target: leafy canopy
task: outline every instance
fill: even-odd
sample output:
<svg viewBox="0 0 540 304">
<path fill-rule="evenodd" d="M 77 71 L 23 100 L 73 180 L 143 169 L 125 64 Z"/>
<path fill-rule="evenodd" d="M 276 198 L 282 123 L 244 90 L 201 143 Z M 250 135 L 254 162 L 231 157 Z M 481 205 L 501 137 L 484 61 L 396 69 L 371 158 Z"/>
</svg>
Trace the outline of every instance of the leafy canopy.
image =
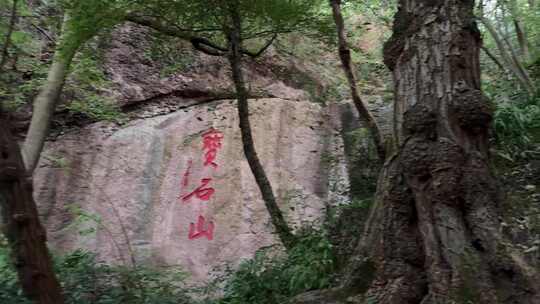
<svg viewBox="0 0 540 304">
<path fill-rule="evenodd" d="M 131 13 L 143 17 L 151 18 L 169 26 L 173 26 L 176 31 L 211 40 L 215 43 L 223 45 L 226 39 L 225 34 L 231 25 L 229 18 L 229 4 L 236 2 L 240 16 L 243 22 L 241 32 L 244 41 L 253 39 L 268 38 L 278 34 L 294 32 L 301 32 L 307 35 L 322 38 L 329 38 L 334 30 L 331 17 L 326 0 L 260 0 L 256 1 L 250 0 L 186 0 L 182 1 L 146 0 L 138 0 Z"/>
</svg>

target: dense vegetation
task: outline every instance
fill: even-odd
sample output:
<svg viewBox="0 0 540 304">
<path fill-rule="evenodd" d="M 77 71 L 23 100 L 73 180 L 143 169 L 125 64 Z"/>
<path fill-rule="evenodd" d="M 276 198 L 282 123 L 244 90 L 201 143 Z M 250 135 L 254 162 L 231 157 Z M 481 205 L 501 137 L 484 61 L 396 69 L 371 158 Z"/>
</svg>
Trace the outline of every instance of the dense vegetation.
<svg viewBox="0 0 540 304">
<path fill-rule="evenodd" d="M 326 1 L 126 1 L 76 0 L 34 1 L 0 0 L 0 97 L 2 114 L 13 119 L 12 130 L 19 140 L 25 138 L 21 150 L 29 176 L 36 165 L 44 142 L 49 133 L 60 133 L 72 124 L 81 126 L 99 121 L 108 121 L 120 126 L 132 119 L 114 100 L 114 87 L 106 73 L 104 53 L 113 31 L 129 21 L 152 30 L 146 35 L 151 46 L 145 55 L 149 60 L 158 62 L 164 77 L 196 67 L 199 54 L 227 57 L 229 61 L 241 118 L 245 118 L 242 130 L 244 150 L 261 191 L 273 224 L 286 248 L 263 248 L 250 260 L 243 261 L 237 269 L 227 269 L 206 286 L 186 286 L 189 275 L 177 268 L 166 269 L 149 266 L 121 266 L 104 264 L 92 253 L 80 250 L 70 253 L 56 253 L 53 258 L 54 270 L 65 296 L 65 303 L 95 304 L 116 303 L 152 304 L 157 303 L 260 304 L 283 303 L 304 292 L 341 286 L 347 258 L 353 255 L 370 207 L 376 199 L 377 178 L 386 154 L 386 160 L 402 147 L 399 139 L 380 137 L 376 126 L 356 128 L 352 122 L 343 129 L 351 184 L 350 205 L 329 211 L 328 222 L 319 230 L 309 227 L 296 231 L 287 226 L 277 205 L 273 190 L 257 158 L 250 135 L 247 104 L 249 81 L 243 78 L 241 64 L 249 58 L 263 58 L 270 47 L 282 58 L 309 65 L 315 76 L 296 73 L 289 78 L 311 93 L 312 101 L 327 105 L 349 98 L 351 88 L 357 89 L 362 96 L 377 96 L 386 104 L 391 102 L 394 89 L 387 58 L 382 59 L 384 42 L 404 28 L 399 24 L 392 24 L 398 1 L 329 1 L 341 4 L 347 40 L 337 42 L 331 8 Z M 533 176 L 540 157 L 540 5 L 533 0 L 493 0 L 475 2 L 474 10 L 483 41 L 480 55 L 482 91 L 488 98 L 493 118 L 488 136 L 493 171 L 503 182 L 509 201 L 502 205 L 503 236 L 511 238 L 516 234 L 514 227 L 526 226 L 516 247 L 528 254 L 527 262 L 539 268 L 540 198 L 537 194 L 538 178 Z M 0 242 L 0 303 L 32 303 L 21 288 L 17 273 L 19 263 L 15 240 L 1 237 Z M 348 52 L 355 78 L 342 76 L 337 48 L 340 44 L 339 55 Z M 463 290 L 462 303 L 487 303 L 485 299 Z M 48 109 L 30 111 L 32 102 L 48 104 Z M 51 118 L 55 115 L 64 115 L 64 120 L 58 125 Z M 329 155 L 325 165 L 331 166 L 334 160 Z M 43 114 L 34 126 L 35 113 Z M 209 17 L 208 3 L 215 5 Z M 513 183 L 519 179 L 528 184 L 526 189 L 521 183 Z M 356 105 L 361 114 L 363 100 Z M 25 125 L 31 115 L 32 125 Z"/>
</svg>

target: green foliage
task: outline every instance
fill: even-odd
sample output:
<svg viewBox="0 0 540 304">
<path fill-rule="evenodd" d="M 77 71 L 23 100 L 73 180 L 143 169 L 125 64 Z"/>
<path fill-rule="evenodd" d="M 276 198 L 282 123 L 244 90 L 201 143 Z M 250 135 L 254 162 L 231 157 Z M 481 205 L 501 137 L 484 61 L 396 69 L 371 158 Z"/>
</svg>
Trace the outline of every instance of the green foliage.
<svg viewBox="0 0 540 304">
<path fill-rule="evenodd" d="M 41 154 L 41 159 L 46 160 L 51 168 L 60 169 L 66 171 L 66 172 L 70 170 L 70 161 L 65 157 L 60 154 L 54 153 L 47 153 L 49 152 Z"/>
<path fill-rule="evenodd" d="M 187 290 L 181 285 L 186 277 L 184 273 L 175 269 L 158 270 L 144 267 L 129 268 L 125 267 L 111 266 L 97 262 L 94 255 L 80 250 L 62 258 L 57 262 L 58 272 L 67 295 L 67 303 L 89 304 L 94 303 L 98 304 L 119 303 L 148 304 L 176 304 L 189 303 L 189 298 L 186 294 Z"/>
<path fill-rule="evenodd" d="M 177 269 L 156 269 L 145 267 L 130 267 L 112 266 L 98 262 L 93 254 L 80 250 L 55 259 L 56 272 L 61 282 L 66 298 L 66 304 L 116 304 L 120 303 L 141 304 L 188 304 L 191 300 L 187 294 L 188 290 L 183 285 L 187 275 Z M 29 302 L 23 296 L 18 284 L 17 276 L 8 258 L 8 251 L 4 242 L 0 246 L 0 303 L 24 304 Z"/>
<path fill-rule="evenodd" d="M 322 166 L 326 169 L 330 168 L 336 164 L 338 160 L 337 155 L 336 157 L 333 153 L 326 151 L 322 153 L 321 154 L 321 159 L 320 161 Z"/>
<path fill-rule="evenodd" d="M 516 80 L 515 75 L 508 73 L 509 68 L 493 38 L 485 29 L 480 29 L 486 33 L 483 37 L 484 46 L 491 51 L 494 56 L 498 57 L 505 71 L 502 71 L 483 51 L 481 55 L 483 88 L 484 93 L 492 100 L 495 109 L 493 126 L 495 131 L 494 136 L 498 156 L 510 161 L 515 161 L 519 158 L 529 157 L 538 138 L 533 135 L 540 128 L 540 95 L 530 96 L 520 82 Z M 504 40 L 507 51 L 511 54 L 516 55 L 516 59 L 523 65 L 530 78 L 532 83 L 536 83 L 537 89 L 540 84 L 540 75 L 536 71 L 535 59 L 539 56 L 540 44 L 538 26 L 540 22 L 540 16 L 537 10 L 531 9 L 527 0 L 512 0 L 510 1 L 497 1 L 497 5 L 487 5 L 484 10 L 484 15 L 490 20 Z M 522 53 L 515 27 L 515 20 L 520 21 L 527 37 L 527 41 L 531 55 L 529 59 Z"/>
<path fill-rule="evenodd" d="M 127 1 L 69 1 L 50 1 L 30 10 L 26 5 L 21 4 L 20 14 L 29 15 L 40 14 L 39 19 L 30 18 L 21 20 L 19 25 L 20 31 L 15 31 L 12 36 L 12 52 L 17 55 L 16 67 L 0 75 L 0 99 L 6 105 L 8 110 L 16 111 L 33 99 L 46 80 L 47 74 L 54 49 L 43 41 L 36 33 L 31 30 L 29 23 L 45 27 L 42 31 L 49 32 L 50 39 L 57 39 L 57 48 L 80 48 L 83 43 L 88 41 L 100 31 L 102 32 L 109 29 L 120 20 L 122 12 L 121 8 L 125 8 Z M 99 50 L 93 43 L 88 43 L 75 57 L 71 65 L 70 72 L 63 91 L 64 100 L 77 100 L 67 108 L 73 113 L 81 113 L 95 120 L 107 120 L 119 122 L 123 119 L 118 108 L 114 106 L 112 100 L 101 96 L 110 88 L 110 83 L 104 74 L 103 69 L 100 65 Z M 60 14 L 59 9 L 64 9 L 70 17 L 68 22 L 64 24 L 63 30 L 65 34 L 62 39 L 54 36 L 60 22 L 59 18 Z M 0 32 L 5 27 L 0 24 Z"/>
<path fill-rule="evenodd" d="M 100 58 L 95 55 L 96 49 L 89 47 L 84 49 L 76 60 L 72 63 L 71 68 L 71 73 L 70 75 L 71 81 L 79 83 L 83 85 L 90 86 L 99 87 L 108 86 L 109 83 L 105 76 L 101 67 L 98 62 Z"/>
<path fill-rule="evenodd" d="M 345 147 L 345 153 L 350 164 L 349 173 L 350 182 L 351 186 L 350 193 L 353 200 L 368 198 L 372 196 L 376 189 L 376 183 L 380 167 L 380 163 L 377 157 L 376 150 L 370 138 L 369 130 L 366 128 L 357 128 L 349 130 L 344 128 L 343 136 Z"/>
<path fill-rule="evenodd" d="M 494 117 L 495 139 L 500 150 L 499 155 L 509 160 L 513 160 L 517 157 L 527 157 L 528 151 L 536 140 L 533 140 L 533 131 L 540 129 L 540 106 L 536 104 L 527 104 L 523 105 L 511 103 L 502 103 L 497 106 Z"/>
<path fill-rule="evenodd" d="M 18 111 L 29 99 L 33 97 L 45 79 L 47 71 L 47 65 L 40 60 L 40 54 L 43 50 L 42 42 L 31 32 L 25 29 L 23 25 L 16 25 L 10 39 L 11 43 L 8 49 L 8 59 L 0 76 L 0 101 L 7 111 Z M 10 18 L 0 18 L 0 42 L 3 44 L 8 28 L 8 23 Z M 0 1 L 0 14 L 10 16 L 11 1 Z M 17 13 L 20 15 L 30 15 L 29 9 L 25 1 L 18 1 L 18 6 Z M 24 80 L 20 78 L 21 71 L 26 79 Z"/>
<path fill-rule="evenodd" d="M 4 236 L 0 232 L 0 303 L 5 303 L 30 304 L 31 302 L 25 299 L 22 295 L 22 293 L 19 287 L 17 275 L 13 268 L 13 264 L 10 258 L 7 243 L 7 241 Z"/>
<path fill-rule="evenodd" d="M 125 0 L 57 0 L 60 7 L 64 9 L 66 21 L 65 20 L 63 39 L 59 47 L 61 52 L 67 54 L 72 49 L 78 49 L 84 43 L 93 37 L 99 32 L 110 30 L 115 25 L 122 21 L 126 13 L 135 1 Z"/>
<path fill-rule="evenodd" d="M 77 233 L 82 236 L 94 235 L 96 231 L 96 226 L 102 225 L 102 221 L 99 215 L 87 212 L 80 206 L 76 204 L 71 204 L 67 206 L 66 211 L 74 218 L 70 224 L 65 228 L 70 229 L 76 229 Z"/>
<path fill-rule="evenodd" d="M 20 94 L 10 92 L 9 89 L 2 86 L 1 88 L 0 86 L 0 100 L 4 110 L 11 111 L 15 111 L 22 107 L 25 103 L 25 101 Z"/>
<path fill-rule="evenodd" d="M 330 229 L 346 235 L 350 232 L 358 232 L 362 229 L 361 220 L 365 219 L 369 212 L 369 210 L 373 204 L 374 197 L 367 197 L 363 199 L 354 198 L 346 204 L 341 205 L 329 208 L 327 212 L 328 215 L 326 224 Z M 349 221 L 349 216 L 352 221 L 354 222 Z"/>
<path fill-rule="evenodd" d="M 104 120 L 118 123 L 122 123 L 125 119 L 125 117 L 121 112 L 118 107 L 114 102 L 114 101 L 95 94 L 89 94 L 84 101 L 73 101 L 66 107 L 70 112 L 75 113 L 80 113 L 85 115 L 89 117 L 94 120 Z"/>
<path fill-rule="evenodd" d="M 64 89 L 66 95 L 71 96 L 73 100 L 64 107 L 74 114 L 82 114 L 93 120 L 104 120 L 118 123 L 122 123 L 126 118 L 113 99 L 104 96 L 106 91 L 111 87 L 111 83 L 106 77 L 99 63 L 100 60 L 95 49 L 89 46 L 83 49 L 74 61 L 72 65 L 72 71 Z"/>
<path fill-rule="evenodd" d="M 358 86 L 362 94 L 367 95 L 382 95 L 384 90 L 393 90 L 391 73 L 386 67 L 383 62 L 382 50 L 384 42 L 390 39 L 393 14 L 397 11 L 397 1 L 379 1 L 367 0 L 365 1 L 345 1 L 343 8 L 343 13 L 345 18 L 347 31 L 347 36 L 350 46 L 352 59 L 355 63 Z"/>
<path fill-rule="evenodd" d="M 32 73 L 32 78 L 28 80 L 22 81 L 12 72 L 7 72 L 0 76 L 0 101 L 6 106 L 6 110 L 11 111 L 17 111 L 23 106 L 35 95 L 46 79 L 47 67 L 46 65 L 36 62 L 32 62 L 33 68 Z"/>
<path fill-rule="evenodd" d="M 145 51 L 144 56 L 156 64 L 161 67 L 160 74 L 161 77 L 167 77 L 175 73 L 184 72 L 195 66 L 197 58 L 196 55 L 189 44 L 184 41 L 180 41 L 177 39 L 171 39 L 171 37 L 158 34 L 150 38 L 150 47 Z"/>
<path fill-rule="evenodd" d="M 365 221 L 368 217 L 370 209 L 373 205 L 374 201 L 374 197 L 367 197 L 363 199 L 353 198 L 349 203 L 329 208 L 327 212 L 327 220 L 326 224 L 328 231 L 332 231 L 332 235 L 331 240 L 334 247 L 334 251 L 336 258 L 336 267 L 338 271 L 347 266 L 350 258 L 355 252 L 356 246 L 359 240 L 357 235 L 361 235 L 363 230 Z"/>
<path fill-rule="evenodd" d="M 237 271 L 232 274 L 225 287 L 225 297 L 217 302 L 223 304 L 249 304 L 253 303 L 264 304 L 282 303 L 288 298 L 307 290 L 326 288 L 330 286 L 332 276 L 335 266 L 335 260 L 332 247 L 324 231 L 314 231 L 306 228 L 300 235 L 298 244 L 286 255 L 273 255 L 267 250 L 259 251 L 253 259 L 243 262 Z"/>
<path fill-rule="evenodd" d="M 247 0 L 238 0 L 238 9 L 243 21 L 241 32 L 246 45 L 251 43 L 263 45 L 268 39 L 276 34 L 281 34 L 295 32 L 325 40 L 333 40 L 334 28 L 326 0 L 261 0 L 257 1 Z M 209 39 L 219 45 L 226 46 L 226 33 L 231 25 L 229 18 L 229 9 L 233 1 L 200 0 L 178 1 L 138 0 L 133 7 L 141 6 L 141 14 L 148 16 L 156 16 L 159 20 L 175 27 L 181 32 Z"/>
</svg>

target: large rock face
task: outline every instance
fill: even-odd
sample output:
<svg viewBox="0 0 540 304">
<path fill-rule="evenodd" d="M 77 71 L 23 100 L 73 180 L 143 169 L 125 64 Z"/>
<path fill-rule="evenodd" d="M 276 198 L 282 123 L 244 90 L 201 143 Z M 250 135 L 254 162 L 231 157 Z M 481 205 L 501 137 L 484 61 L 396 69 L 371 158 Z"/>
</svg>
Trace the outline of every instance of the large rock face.
<svg viewBox="0 0 540 304">
<path fill-rule="evenodd" d="M 187 48 L 182 51 L 191 63 L 171 74 L 163 75 L 164 63 L 149 60 L 146 56 L 150 47 L 147 30 L 128 25 L 117 29 L 105 53 L 105 70 L 114 85 L 109 92 L 132 121 L 123 127 L 101 122 L 88 125 L 75 123 L 81 128 L 72 130 L 48 143 L 34 177 L 36 198 L 54 249 L 64 252 L 78 248 L 93 250 L 104 261 L 126 264 L 145 263 L 160 265 L 180 265 L 198 282 L 205 281 L 213 268 L 226 264 L 234 265 L 244 258 L 251 258 L 258 248 L 279 244 L 258 188 L 243 154 L 235 102 L 227 99 L 234 95 L 225 59 L 193 53 Z M 350 163 L 357 162 L 346 154 L 344 138 L 350 138 L 360 126 L 354 110 L 347 102 L 324 107 L 307 99 L 315 94 L 323 99 L 323 88 L 309 67 L 271 54 L 255 61 L 246 61 L 244 65 L 252 94 L 250 114 L 256 148 L 269 177 L 281 208 L 291 226 L 296 229 L 304 225 L 318 225 L 326 219 L 328 207 L 349 202 L 351 190 L 349 185 Z M 365 137 L 348 145 L 347 150 L 364 151 L 369 138 Z M 377 103 L 373 103 L 382 119 L 389 112 Z"/>
<path fill-rule="evenodd" d="M 140 262 L 182 266 L 197 281 L 205 280 L 213 267 L 251 257 L 257 249 L 279 243 L 275 235 L 258 188 L 243 154 L 234 101 L 225 100 L 192 107 L 166 115 L 133 121 L 119 130 L 111 129 L 107 124 L 98 123 L 59 138 L 54 142 L 49 143 L 35 176 L 35 194 L 49 232 L 49 238 L 56 249 L 64 251 L 81 247 L 96 251 L 102 259 L 127 264 Z M 324 219 L 328 205 L 346 200 L 347 176 L 332 178 L 332 189 L 329 189 L 329 168 L 337 175 L 346 173 L 340 160 L 335 160 L 331 167 L 324 163 L 329 154 L 339 155 L 342 148 L 336 126 L 332 126 L 324 109 L 311 102 L 271 98 L 250 100 L 253 131 L 256 148 L 274 188 L 282 211 L 292 226 L 312 225 Z"/>
</svg>

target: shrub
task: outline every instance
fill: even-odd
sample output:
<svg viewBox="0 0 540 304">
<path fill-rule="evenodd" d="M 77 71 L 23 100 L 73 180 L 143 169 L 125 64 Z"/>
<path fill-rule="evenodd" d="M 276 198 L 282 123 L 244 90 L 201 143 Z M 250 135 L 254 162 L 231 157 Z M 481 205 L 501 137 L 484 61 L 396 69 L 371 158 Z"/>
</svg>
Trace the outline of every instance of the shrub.
<svg viewBox="0 0 540 304">
<path fill-rule="evenodd" d="M 498 154 L 512 161 L 516 157 L 526 157 L 526 151 L 534 144 L 532 130 L 540 128 L 540 106 L 533 104 L 529 104 L 521 105 L 513 103 L 502 103 L 497 105 L 494 117 L 495 138 L 498 148 L 502 151 Z"/>
<path fill-rule="evenodd" d="M 300 235 L 298 244 L 286 254 L 273 255 L 267 250 L 263 250 L 257 253 L 253 259 L 243 262 L 238 269 L 231 276 L 225 285 L 225 297 L 217 302 L 223 304 L 250 304 L 254 303 L 261 304 L 282 303 L 287 299 L 295 295 L 308 290 L 330 287 L 332 275 L 335 267 L 335 261 L 331 245 L 324 231 L 315 231 L 311 229 L 305 229 Z"/>
<path fill-rule="evenodd" d="M 66 304 L 117 304 L 121 303 L 138 304 L 186 304 L 191 302 L 186 289 L 183 285 L 186 275 L 177 269 L 156 269 L 145 267 L 129 267 L 113 266 L 97 262 L 94 254 L 82 250 L 78 250 L 65 256 L 55 259 L 56 272 L 61 282 L 66 298 Z M 24 298 L 18 284 L 17 276 L 9 261 L 5 243 L 0 249 L 0 303 L 19 304 L 31 303 Z"/>
<path fill-rule="evenodd" d="M 99 95 L 93 94 L 86 94 L 84 101 L 75 100 L 65 107 L 72 113 L 79 113 L 84 115 L 94 120 L 98 121 L 103 120 L 112 122 L 121 123 L 126 119 L 126 115 L 122 113 L 118 106 L 114 102 L 114 101 Z"/>
<path fill-rule="evenodd" d="M 7 248 L 7 242 L 5 238 L 0 233 L 0 303 L 26 304 L 26 303 L 30 304 L 31 302 L 24 298 L 20 289 L 18 280 L 16 272 L 13 270 L 11 261 L 9 257 L 9 252 Z"/>
</svg>

